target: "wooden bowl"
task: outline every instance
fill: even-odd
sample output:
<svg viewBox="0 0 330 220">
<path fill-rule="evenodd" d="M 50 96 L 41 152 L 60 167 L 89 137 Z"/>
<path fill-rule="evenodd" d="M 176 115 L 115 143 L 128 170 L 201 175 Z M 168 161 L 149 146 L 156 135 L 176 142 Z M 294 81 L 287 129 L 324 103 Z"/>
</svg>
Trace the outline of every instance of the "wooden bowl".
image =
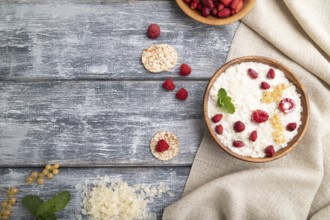
<svg viewBox="0 0 330 220">
<path fill-rule="evenodd" d="M 213 76 L 210 80 L 205 91 L 204 96 L 204 101 L 203 105 L 204 111 L 204 119 L 206 123 L 208 129 L 212 137 L 217 144 L 225 151 L 231 155 L 237 158 L 245 161 L 254 162 L 267 162 L 272 161 L 281 157 L 287 154 L 293 150 L 297 146 L 298 142 L 302 139 L 306 132 L 308 125 L 310 111 L 308 98 L 302 84 L 301 83 L 288 68 L 281 64 L 277 61 L 269 58 L 264 57 L 252 56 L 248 56 L 235 59 L 223 65 Z M 277 69 L 283 71 L 287 79 L 293 83 L 296 87 L 298 92 L 301 96 L 301 103 L 303 110 L 301 117 L 302 124 L 298 129 L 298 134 L 288 143 L 286 147 L 276 152 L 273 157 L 258 158 L 254 158 L 240 155 L 235 153 L 228 148 L 220 142 L 212 128 L 210 119 L 208 115 L 208 102 L 210 90 L 216 79 L 231 66 L 236 65 L 243 62 L 256 62 L 265 64 Z"/>
<path fill-rule="evenodd" d="M 178 5 L 183 11 L 186 14 L 195 20 L 202 23 L 210 25 L 224 25 L 232 23 L 242 18 L 249 13 L 249 12 L 253 7 L 256 1 L 257 0 L 244 0 L 244 5 L 242 9 L 237 14 L 230 16 L 226 18 L 218 18 L 211 16 L 207 17 L 203 17 L 200 13 L 200 12 L 196 10 L 192 10 L 183 0 L 176 0 L 176 1 Z"/>
</svg>

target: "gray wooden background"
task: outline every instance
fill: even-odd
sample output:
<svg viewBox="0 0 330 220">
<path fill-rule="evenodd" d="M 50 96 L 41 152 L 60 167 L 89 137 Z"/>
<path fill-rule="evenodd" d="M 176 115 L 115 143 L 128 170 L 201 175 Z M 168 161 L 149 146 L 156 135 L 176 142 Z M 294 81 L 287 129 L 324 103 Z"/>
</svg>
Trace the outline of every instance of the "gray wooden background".
<svg viewBox="0 0 330 220">
<path fill-rule="evenodd" d="M 13 209 L 12 219 L 32 219 L 20 203 L 20 199 L 26 194 L 36 194 L 46 199 L 62 190 L 68 190 L 72 193 L 73 199 L 64 211 L 58 216 L 62 219 L 75 219 L 80 213 L 80 191 L 75 188 L 75 184 L 82 184 L 86 179 L 93 180 L 99 175 L 109 175 L 114 181 L 121 179 L 131 184 L 142 183 L 157 185 L 161 182 L 166 182 L 174 196 L 166 195 L 157 199 L 149 207 L 160 219 L 164 208 L 180 198 L 193 160 L 204 132 L 202 109 L 202 98 L 208 80 L 217 69 L 225 62 L 238 23 L 220 27 L 209 26 L 198 23 L 188 17 L 181 11 L 173 0 L 144 1 L 140 0 L 58 0 L 0 0 L 0 201 L 4 200 L 6 187 L 18 186 L 20 190 L 18 197 L 19 202 Z M 179 56 L 178 64 L 174 70 L 158 74 L 148 73 L 141 64 L 140 57 L 143 49 L 155 43 L 169 43 L 177 49 Z M 175 159 L 165 162 L 153 158 L 149 151 L 149 142 L 155 133 L 164 130 L 170 130 L 179 137 L 181 144 L 180 153 Z M 25 184 L 25 179 L 33 169 L 40 171 L 45 164 L 56 162 L 61 164 L 60 174 L 53 181 L 48 181 L 42 186 Z M 175 92 L 165 92 L 160 85 L 168 77 L 174 78 L 177 88 L 184 87 L 189 91 L 189 99 L 183 102 L 175 100 Z M 157 40 L 151 40 L 146 37 L 146 29 L 150 23 L 158 23 L 163 33 Z M 194 71 L 189 77 L 182 77 L 177 74 L 181 63 L 189 63 Z"/>
</svg>

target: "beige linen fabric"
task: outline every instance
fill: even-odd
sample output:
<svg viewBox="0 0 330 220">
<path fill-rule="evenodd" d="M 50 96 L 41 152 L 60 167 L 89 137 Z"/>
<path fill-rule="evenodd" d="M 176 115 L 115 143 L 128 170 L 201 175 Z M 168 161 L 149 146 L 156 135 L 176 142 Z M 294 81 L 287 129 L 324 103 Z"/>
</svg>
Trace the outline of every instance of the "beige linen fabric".
<svg viewBox="0 0 330 220">
<path fill-rule="evenodd" d="M 238 220 L 249 219 L 277 219 L 281 220 L 288 219 L 330 219 L 330 88 L 330 1 L 326 0 L 283 0 L 257 0 L 255 7 L 240 26 L 234 38 L 228 60 L 241 56 L 252 55 L 266 56 L 278 60 L 292 70 L 305 86 L 310 99 L 311 115 L 309 127 L 306 135 L 296 149 L 284 157 L 269 163 L 258 164 L 241 161 L 232 157 L 220 149 L 206 132 L 194 161 L 191 172 L 185 187 L 183 198 L 165 209 L 163 219 L 168 220 L 194 219 L 203 220 L 230 219 Z"/>
</svg>

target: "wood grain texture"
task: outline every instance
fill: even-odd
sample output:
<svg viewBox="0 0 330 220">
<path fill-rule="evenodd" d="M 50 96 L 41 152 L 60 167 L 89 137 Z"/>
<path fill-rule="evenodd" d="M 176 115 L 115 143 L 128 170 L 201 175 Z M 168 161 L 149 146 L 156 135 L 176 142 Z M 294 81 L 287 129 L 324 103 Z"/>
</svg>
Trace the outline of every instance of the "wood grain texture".
<svg viewBox="0 0 330 220">
<path fill-rule="evenodd" d="M 234 34 L 238 26 L 238 23 L 220 27 L 214 27 L 198 23 L 184 14 L 174 1 L 76 1 L 65 0 L 59 1 L 4 1 L 0 5 L 0 79 L 6 80 L 11 79 L 129 79 L 155 79 L 169 76 L 178 77 L 177 72 L 181 63 L 190 63 L 193 69 L 193 74 L 189 78 L 207 79 L 224 63 Z M 155 43 L 167 43 L 172 45 L 177 49 L 179 56 L 178 65 L 170 72 L 160 74 L 151 74 L 146 71 L 141 63 L 140 58 L 143 49 Z M 162 32 L 161 36 L 156 40 L 151 40 L 146 37 L 146 29 L 150 23 L 156 23 L 160 25 Z"/>
<path fill-rule="evenodd" d="M 165 207 L 176 201 L 181 197 L 186 180 L 189 173 L 189 167 L 177 167 L 175 168 L 105 168 L 99 169 L 86 168 L 82 169 L 76 168 L 60 168 L 60 174 L 50 181 L 46 181 L 44 185 L 40 186 L 35 184 L 30 185 L 24 184 L 25 178 L 34 170 L 22 168 L 14 169 L 0 168 L 1 183 L 0 188 L 0 203 L 4 200 L 7 187 L 16 186 L 18 187 L 20 191 L 17 196 L 18 203 L 14 207 L 11 219 L 22 219 L 27 220 L 33 219 L 21 204 L 21 199 L 26 195 L 31 194 L 40 196 L 43 199 L 47 199 L 61 191 L 66 190 L 70 191 L 72 198 L 66 209 L 58 215 L 59 219 L 77 219 L 77 216 L 81 215 L 80 211 L 81 209 L 81 189 L 76 189 L 76 184 L 84 184 L 86 179 L 93 181 L 97 179 L 97 176 L 109 176 L 114 182 L 121 180 L 127 182 L 131 186 L 135 184 L 144 183 L 153 186 L 158 186 L 162 182 L 166 184 L 169 188 L 169 193 L 164 194 L 160 197 L 156 197 L 153 203 L 147 205 L 151 213 L 156 213 L 159 220 Z M 88 219 L 86 216 L 82 219 Z"/>
<path fill-rule="evenodd" d="M 183 102 L 175 99 L 175 92 L 167 92 L 162 89 L 161 82 L 145 81 L 44 81 L 40 82 L 0 82 L 0 166 L 35 166 L 44 164 L 50 161 L 56 161 L 66 166 L 122 166 L 139 165 L 143 166 L 190 165 L 204 133 L 202 97 L 207 83 L 203 81 L 175 81 L 177 88 L 184 87 L 189 91 L 189 98 Z M 149 142 L 155 133 L 164 130 L 170 130 L 179 137 L 181 145 L 179 156 L 167 162 L 163 162 L 153 158 L 149 151 Z"/>
</svg>

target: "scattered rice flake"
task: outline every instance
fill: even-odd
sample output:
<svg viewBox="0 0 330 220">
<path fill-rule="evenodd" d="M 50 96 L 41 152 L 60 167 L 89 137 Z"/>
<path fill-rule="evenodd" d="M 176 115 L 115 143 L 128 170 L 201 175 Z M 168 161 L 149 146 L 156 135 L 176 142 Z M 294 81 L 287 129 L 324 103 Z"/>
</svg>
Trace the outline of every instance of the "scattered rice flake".
<svg viewBox="0 0 330 220">
<path fill-rule="evenodd" d="M 147 205 L 155 200 L 152 198 L 158 197 L 167 192 L 169 188 L 166 184 L 162 182 L 157 186 L 149 186 L 145 184 L 137 184 L 133 186 L 129 186 L 127 182 L 122 181 L 112 182 L 111 184 L 109 177 L 105 176 L 93 181 L 85 181 L 85 184 L 81 187 L 84 191 L 81 194 L 83 206 L 81 213 L 84 215 L 89 215 L 90 219 L 95 220 L 122 220 L 120 219 L 131 220 L 144 219 L 148 220 L 157 219 L 157 214 L 149 212 Z M 91 184 L 87 183 L 91 182 Z"/>
</svg>

